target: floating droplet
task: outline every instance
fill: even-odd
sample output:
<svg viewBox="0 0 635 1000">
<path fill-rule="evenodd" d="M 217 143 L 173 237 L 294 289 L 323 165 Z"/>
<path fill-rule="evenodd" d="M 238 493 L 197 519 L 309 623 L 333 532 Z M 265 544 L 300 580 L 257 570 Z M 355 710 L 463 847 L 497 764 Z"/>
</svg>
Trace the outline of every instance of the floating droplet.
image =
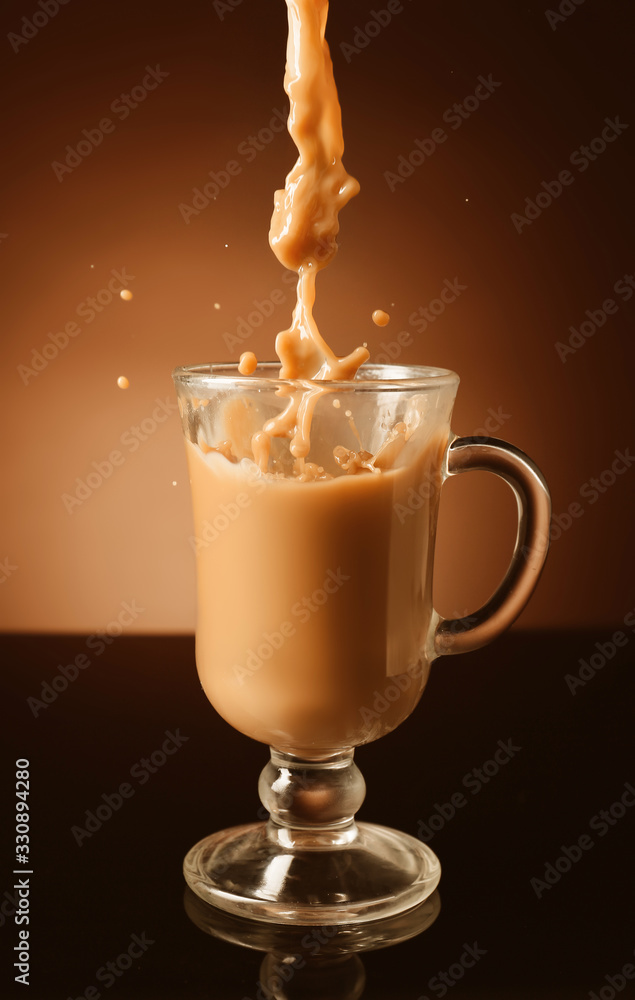
<svg viewBox="0 0 635 1000">
<path fill-rule="evenodd" d="M 117 384 L 120 389 L 127 389 L 130 383 L 127 377 L 122 375 L 117 378 Z"/>
<path fill-rule="evenodd" d="M 253 352 L 245 352 L 240 356 L 238 368 L 239 372 L 243 375 L 251 375 L 255 370 L 258 364 L 256 356 Z"/>
<path fill-rule="evenodd" d="M 382 310 L 378 309 L 372 313 L 372 319 L 375 324 L 380 327 L 384 327 L 389 323 L 390 319 L 389 314 Z"/>
<path fill-rule="evenodd" d="M 341 403 L 339 399 L 334 399 L 332 404 L 334 408 L 340 409 Z"/>
<path fill-rule="evenodd" d="M 130 301 L 133 297 L 133 293 L 129 289 L 125 288 L 121 290 L 120 295 L 121 299 L 125 301 Z"/>
<path fill-rule="evenodd" d="M 220 310 L 221 306 L 220 303 L 214 303 L 214 309 L 216 310 Z"/>
</svg>

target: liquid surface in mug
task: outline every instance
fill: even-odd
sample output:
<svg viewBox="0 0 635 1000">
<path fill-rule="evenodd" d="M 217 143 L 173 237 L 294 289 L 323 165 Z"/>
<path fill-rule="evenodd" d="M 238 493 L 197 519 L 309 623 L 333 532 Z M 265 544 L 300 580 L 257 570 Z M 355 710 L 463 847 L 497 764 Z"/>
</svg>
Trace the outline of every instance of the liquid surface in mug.
<svg viewBox="0 0 635 1000">
<path fill-rule="evenodd" d="M 374 474 L 344 475 L 327 481 L 304 483 L 261 474 L 248 460 L 232 464 L 216 450 L 204 455 L 196 444 L 186 442 L 195 517 L 198 583 L 197 665 L 204 690 L 217 711 L 236 729 L 255 739 L 308 758 L 371 741 L 396 727 L 414 709 L 427 679 L 428 664 L 425 652 L 430 629 L 433 546 L 445 435 L 437 435 L 407 466 Z"/>
</svg>

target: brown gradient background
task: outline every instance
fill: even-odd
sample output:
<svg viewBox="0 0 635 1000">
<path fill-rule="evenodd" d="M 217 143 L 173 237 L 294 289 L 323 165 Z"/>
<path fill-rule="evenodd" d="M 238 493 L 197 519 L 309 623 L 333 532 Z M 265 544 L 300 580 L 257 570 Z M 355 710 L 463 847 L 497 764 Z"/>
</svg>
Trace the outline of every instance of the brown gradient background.
<svg viewBox="0 0 635 1000">
<path fill-rule="evenodd" d="M 171 369 L 178 364 L 236 359 L 222 339 L 252 307 L 280 287 L 288 298 L 245 344 L 262 359 L 271 358 L 274 334 L 289 322 L 292 296 L 266 240 L 273 195 L 296 158 L 291 140 L 282 133 L 249 164 L 235 153 L 240 142 L 267 125 L 274 108 L 288 108 L 282 88 L 286 27 L 284 0 L 244 0 L 221 21 L 209 0 L 159 6 L 146 0 L 72 0 L 16 54 L 5 37 L 36 9 L 36 2 L 3 4 L 0 59 L 4 104 L 0 262 L 2 281 L 3 484 L 1 557 L 18 568 L 0 587 L 0 627 L 6 630 L 93 631 L 115 618 L 121 601 L 134 599 L 146 609 L 133 628 L 142 631 L 188 631 L 194 627 L 195 588 L 187 475 L 178 419 L 174 415 L 133 455 L 120 445 L 120 435 L 152 414 L 156 399 L 172 398 Z M 325 336 L 342 355 L 365 339 L 374 351 L 408 327 L 408 315 L 437 296 L 444 280 L 458 278 L 468 289 L 401 357 L 402 361 L 451 367 L 462 376 L 453 428 L 466 435 L 483 426 L 489 407 L 509 414 L 499 433 L 532 455 L 546 474 L 558 515 L 579 498 L 580 486 L 610 466 L 616 449 L 633 448 L 633 298 L 563 365 L 553 345 L 610 296 L 615 281 L 635 269 L 631 242 L 632 125 L 559 199 L 519 236 L 509 217 L 566 167 L 573 150 L 600 134 L 605 116 L 631 123 L 629 4 L 589 0 L 553 32 L 540 4 L 404 1 L 404 10 L 348 64 L 339 48 L 383 1 L 333 0 L 329 32 L 344 118 L 347 169 L 361 180 L 362 194 L 343 212 L 339 259 L 319 280 L 317 313 Z M 539 590 L 519 622 L 525 627 L 617 624 L 635 603 L 632 534 L 633 469 L 626 473 L 555 542 Z M 444 614 L 470 611 L 493 590 L 509 558 L 515 530 L 515 502 L 505 485 L 480 473 L 445 484 L 436 563 L 437 608 Z M 81 301 L 107 285 L 111 268 L 134 274 L 132 302 L 113 301 L 48 367 L 25 387 L 16 369 L 71 319 Z M 447 107 L 473 93 L 480 73 L 503 84 L 456 132 L 392 194 L 382 174 L 439 125 Z M 206 210 L 185 225 L 178 207 L 233 157 L 244 169 Z M 60 498 L 115 448 L 127 459 L 81 507 L 68 514 Z M 50 165 L 107 115 L 117 128 L 60 184 Z M 170 76 L 123 122 L 108 110 L 112 101 L 142 81 L 147 64 L 159 64 Z M 392 323 L 380 332 L 369 320 L 373 308 L 389 309 Z M 115 386 L 122 372 L 131 380 L 126 393 Z"/>
</svg>

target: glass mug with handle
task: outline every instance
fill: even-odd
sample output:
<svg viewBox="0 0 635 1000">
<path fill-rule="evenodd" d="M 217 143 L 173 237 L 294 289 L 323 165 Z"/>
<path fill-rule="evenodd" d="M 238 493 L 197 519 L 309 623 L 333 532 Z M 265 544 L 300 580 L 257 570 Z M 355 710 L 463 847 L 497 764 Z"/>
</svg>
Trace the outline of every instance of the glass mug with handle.
<svg viewBox="0 0 635 1000">
<path fill-rule="evenodd" d="M 259 793 L 270 820 L 213 833 L 192 848 L 183 863 L 187 883 L 203 898 L 228 911 L 268 921 L 292 920 L 307 924 L 352 923 L 398 914 L 424 900 L 440 881 L 440 864 L 427 844 L 391 828 L 354 821 L 365 794 L 364 781 L 353 760 L 354 749 L 391 731 L 412 713 L 423 692 L 432 662 L 439 656 L 468 651 L 491 641 L 516 619 L 534 590 L 546 557 L 551 509 L 548 489 L 537 467 L 519 449 L 493 438 L 455 437 L 449 427 L 459 379 L 454 372 L 436 368 L 364 365 L 351 382 L 280 381 L 277 364 L 262 364 L 248 377 L 231 364 L 182 367 L 173 372 L 185 436 L 193 504 L 198 583 L 197 666 L 204 692 L 221 716 L 239 731 L 270 746 L 272 756 L 260 776 Z M 491 471 L 509 483 L 518 500 L 518 534 L 511 563 L 498 589 L 482 608 L 464 619 L 442 619 L 432 606 L 433 554 L 440 489 L 446 478 L 472 469 Z M 288 434 L 270 437 L 290 408 L 304 424 L 304 447 Z"/>
</svg>

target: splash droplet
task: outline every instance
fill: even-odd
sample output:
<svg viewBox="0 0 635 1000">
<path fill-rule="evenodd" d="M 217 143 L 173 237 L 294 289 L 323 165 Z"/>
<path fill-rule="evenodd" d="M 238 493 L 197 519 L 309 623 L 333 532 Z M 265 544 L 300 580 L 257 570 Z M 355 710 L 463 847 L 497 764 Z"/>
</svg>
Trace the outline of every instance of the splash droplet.
<svg viewBox="0 0 635 1000">
<path fill-rule="evenodd" d="M 130 301 L 133 297 L 133 293 L 129 289 L 125 288 L 121 290 L 120 295 L 121 299 L 125 301 Z"/>
<path fill-rule="evenodd" d="M 256 356 L 253 352 L 245 352 L 240 356 L 238 368 L 239 372 L 243 375 L 251 375 L 255 370 L 258 364 Z"/>
<path fill-rule="evenodd" d="M 216 310 L 220 310 L 221 306 L 220 303 L 214 303 L 214 309 Z"/>
<path fill-rule="evenodd" d="M 382 310 L 378 309 L 372 313 L 372 319 L 375 324 L 380 327 L 384 327 L 389 323 L 390 319 L 389 314 Z"/>
<path fill-rule="evenodd" d="M 130 383 L 127 377 L 122 375 L 117 378 L 117 384 L 120 389 L 127 389 Z"/>
</svg>

